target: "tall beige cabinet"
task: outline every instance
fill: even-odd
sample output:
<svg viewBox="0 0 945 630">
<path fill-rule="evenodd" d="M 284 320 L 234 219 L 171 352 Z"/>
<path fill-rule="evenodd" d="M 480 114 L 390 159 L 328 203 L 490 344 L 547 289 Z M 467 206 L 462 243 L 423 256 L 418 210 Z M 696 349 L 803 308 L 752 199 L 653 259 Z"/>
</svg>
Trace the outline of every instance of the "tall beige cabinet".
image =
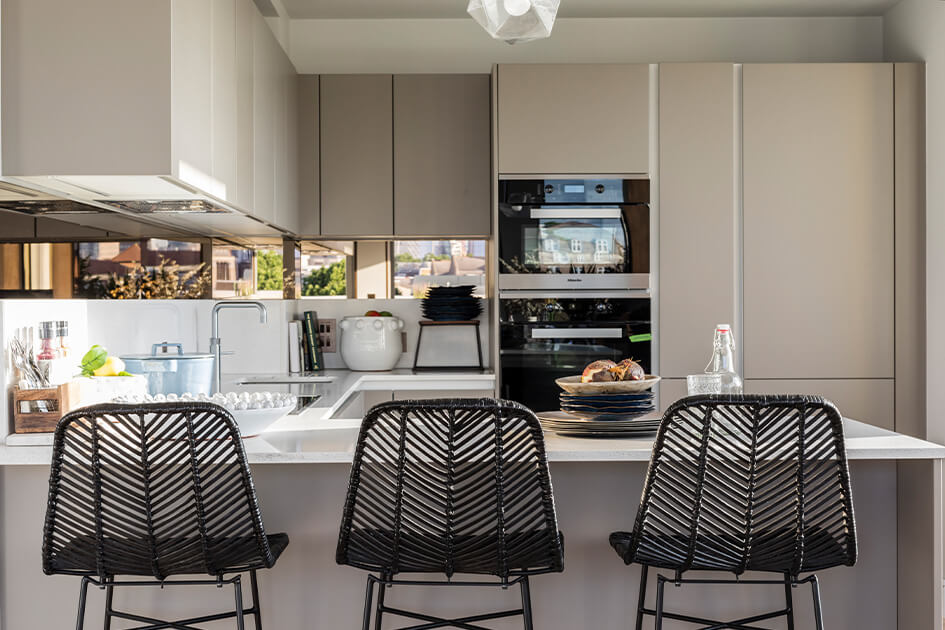
<svg viewBox="0 0 945 630">
<path fill-rule="evenodd" d="M 659 372 L 664 379 L 676 380 L 703 370 L 711 349 L 709 345 L 715 324 L 734 322 L 737 302 L 735 281 L 737 217 L 733 182 L 735 173 L 735 69 L 732 64 L 664 64 L 660 66 L 659 131 L 660 144 L 659 193 L 660 262 L 659 271 L 660 320 L 659 325 Z M 668 401 L 676 398 L 675 393 L 685 393 L 685 384 L 667 382 L 660 386 L 661 398 Z"/>
<path fill-rule="evenodd" d="M 734 323 L 743 343 L 738 350 L 747 393 L 818 393 L 835 401 L 845 415 L 888 428 L 913 427 L 921 408 L 909 400 L 922 397 L 921 376 L 922 288 L 915 279 L 921 270 L 922 248 L 920 182 L 921 69 L 911 64 L 662 64 L 659 71 L 659 223 L 660 227 L 659 316 L 661 395 L 663 406 L 685 392 L 684 376 L 702 371 L 708 356 L 713 324 Z"/>
<path fill-rule="evenodd" d="M 835 379 L 856 380 L 837 390 L 871 399 L 871 421 L 893 428 L 894 410 L 894 163 L 893 66 L 889 64 L 764 64 L 743 66 L 744 198 L 744 374 L 753 389 L 779 388 L 778 380 L 789 380 L 787 389 L 836 387 Z M 750 383 L 756 379 L 771 379 L 775 382 Z"/>
</svg>

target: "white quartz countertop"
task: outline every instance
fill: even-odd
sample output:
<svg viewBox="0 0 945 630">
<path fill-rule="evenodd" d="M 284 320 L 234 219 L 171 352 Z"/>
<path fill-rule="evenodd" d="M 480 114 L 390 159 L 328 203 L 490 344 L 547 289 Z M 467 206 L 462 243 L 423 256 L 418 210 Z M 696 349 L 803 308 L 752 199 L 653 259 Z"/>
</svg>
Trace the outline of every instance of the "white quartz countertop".
<svg viewBox="0 0 945 630">
<path fill-rule="evenodd" d="M 314 383 L 297 379 L 290 385 L 295 392 L 317 393 L 321 397 L 301 414 L 285 416 L 260 436 L 243 440 L 250 464 L 310 464 L 351 462 L 361 420 L 335 417 L 355 396 L 364 391 L 443 391 L 445 396 L 462 396 L 464 391 L 479 391 L 493 389 L 495 374 L 475 372 L 414 372 L 408 368 L 386 372 L 354 372 L 347 370 L 327 370 L 317 375 L 324 379 Z M 849 419 L 844 419 L 847 456 L 852 460 L 945 459 L 945 447 Z M 649 461 L 654 438 L 622 439 L 585 439 L 559 436 L 549 433 L 545 435 L 548 461 L 598 462 Z M 0 446 L 0 465 L 47 465 L 51 458 L 52 434 L 21 434 L 7 436 L 5 445 Z M 264 390 L 287 386 L 285 375 L 247 375 L 227 376 L 225 390 L 236 389 Z M 253 385 L 242 384 L 246 380 L 256 381 Z"/>
<path fill-rule="evenodd" d="M 351 463 L 360 424 L 359 419 L 346 419 L 308 418 L 306 430 L 298 430 L 265 432 L 261 436 L 243 440 L 250 464 L 346 464 Z M 945 447 L 848 419 L 843 419 L 848 460 L 884 460 L 945 459 Z M 648 462 L 651 454 L 654 438 L 638 439 L 582 439 L 545 434 L 546 450 L 550 462 Z M 51 458 L 51 445 L 22 446 L 4 445 L 0 447 L 0 465 L 47 465 Z"/>
</svg>

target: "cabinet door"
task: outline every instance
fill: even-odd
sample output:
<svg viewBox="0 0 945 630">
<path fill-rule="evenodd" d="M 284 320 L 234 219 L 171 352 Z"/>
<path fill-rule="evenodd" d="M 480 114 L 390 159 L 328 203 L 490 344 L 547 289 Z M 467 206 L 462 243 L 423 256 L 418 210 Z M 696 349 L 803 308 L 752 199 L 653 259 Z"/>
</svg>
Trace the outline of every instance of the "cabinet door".
<svg viewBox="0 0 945 630">
<path fill-rule="evenodd" d="M 235 193 L 235 204 L 246 210 L 251 210 L 254 206 L 254 91 L 253 77 L 254 69 L 254 20 L 257 10 L 252 0 L 237 0 L 236 25 L 237 29 L 236 48 L 237 80 L 236 91 L 237 96 L 236 107 L 236 149 L 237 187 Z"/>
<path fill-rule="evenodd" d="M 734 197 L 734 67 L 730 64 L 661 64 L 660 69 L 660 206 L 659 210 L 660 268 L 660 374 L 666 377 L 679 377 L 702 372 L 710 353 L 714 327 L 720 323 L 734 323 L 736 306 L 735 252 L 736 217 Z"/>
<path fill-rule="evenodd" d="M 393 200 L 392 75 L 326 75 L 320 77 L 321 199 L 322 234 L 336 236 L 381 236 L 393 234 Z"/>
<path fill-rule="evenodd" d="M 290 80 L 289 68 L 291 64 L 280 50 L 277 59 L 277 88 L 275 94 L 275 114 L 273 122 L 275 164 L 274 168 L 275 180 L 274 194 L 275 222 L 278 226 L 293 232 L 297 231 L 298 213 L 294 203 L 298 193 L 295 187 L 294 156 L 290 167 L 290 133 L 294 132 L 289 123 L 290 104 L 294 112 L 296 94 L 292 90 L 293 84 Z M 295 138 L 291 137 L 291 146 L 294 147 Z"/>
<path fill-rule="evenodd" d="M 488 75 L 399 75 L 394 78 L 394 233 L 399 236 L 487 236 L 491 233 L 490 79 Z"/>
<path fill-rule="evenodd" d="M 499 172 L 507 174 L 620 174 L 649 172 L 649 67 L 645 64 L 558 64 L 552 65 L 499 65 L 498 70 L 498 114 Z"/>
<path fill-rule="evenodd" d="M 238 168 L 238 114 L 239 102 L 238 81 L 238 5 L 243 0 L 212 0 L 211 6 L 212 12 L 211 52 L 212 56 L 212 176 L 218 186 L 218 191 L 210 191 L 228 201 L 236 203 L 239 177 Z"/>
<path fill-rule="evenodd" d="M 894 240 L 894 167 L 892 66 L 887 64 L 789 64 L 744 66 L 744 341 L 746 378 L 869 378 L 894 376 Z"/>
<path fill-rule="evenodd" d="M 810 380 L 801 379 L 785 380 L 757 380 L 747 379 L 744 386 L 746 394 L 798 394 L 819 395 L 833 402 L 843 416 L 890 430 L 894 430 L 895 408 L 894 379 L 844 379 Z"/>
<path fill-rule="evenodd" d="M 171 32 L 172 52 L 171 124 L 172 134 L 172 173 L 184 181 L 205 190 L 213 176 L 213 152 L 212 147 L 213 125 L 213 7 L 209 1 L 171 0 L 172 28 Z M 207 191 L 217 194 L 219 190 Z"/>
<path fill-rule="evenodd" d="M 319 81 L 317 76 L 301 76 L 298 80 L 298 122 L 297 167 L 299 226 L 299 235 L 316 235 L 320 233 L 319 183 L 319 114 L 318 110 L 319 94 Z"/>
<path fill-rule="evenodd" d="M 253 112 L 254 201 L 252 211 L 256 217 L 268 221 L 275 221 L 275 149 L 274 126 L 277 85 L 276 50 L 279 46 L 265 19 L 258 13 L 254 18 L 254 31 Z"/>
</svg>

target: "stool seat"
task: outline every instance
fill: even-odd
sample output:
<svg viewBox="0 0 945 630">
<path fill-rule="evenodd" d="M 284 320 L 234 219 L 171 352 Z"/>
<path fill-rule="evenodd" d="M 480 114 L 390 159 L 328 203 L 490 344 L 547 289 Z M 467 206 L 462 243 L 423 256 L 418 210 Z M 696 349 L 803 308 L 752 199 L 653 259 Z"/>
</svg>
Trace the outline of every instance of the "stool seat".
<svg viewBox="0 0 945 630">
<path fill-rule="evenodd" d="M 260 554 L 255 537 L 227 537 L 207 539 L 207 550 L 218 564 L 208 572 L 202 542 L 200 536 L 175 537 L 151 540 L 144 535 L 131 537 L 105 536 L 102 540 L 101 553 L 115 559 L 109 568 L 114 575 L 133 576 L 153 576 L 156 570 L 163 577 L 206 573 L 212 575 L 218 575 L 243 572 L 253 569 L 271 568 Z M 99 549 L 96 538 L 91 535 L 75 537 L 63 545 L 51 559 L 47 573 L 65 573 L 77 575 L 96 575 L 96 555 Z M 289 536 L 284 533 L 266 535 L 273 563 L 288 546 Z M 156 552 L 153 562 L 141 562 L 141 551 L 149 548 L 153 544 Z"/>
<path fill-rule="evenodd" d="M 452 573 L 498 575 L 504 563 L 510 575 L 535 573 L 547 569 L 549 555 L 557 552 L 550 547 L 546 530 L 507 532 L 505 536 L 505 563 L 500 562 L 499 540 L 494 532 L 473 535 L 469 534 L 457 535 L 449 539 L 445 536 L 424 532 L 402 531 L 398 545 L 406 552 L 397 566 L 392 562 L 391 551 L 395 543 L 395 532 L 391 530 L 353 530 L 343 560 L 344 564 L 371 571 L 377 571 L 390 575 L 401 573 Z M 564 535 L 558 531 L 558 544 L 563 551 Z M 452 555 L 447 552 L 451 547 Z"/>
<path fill-rule="evenodd" d="M 727 533 L 701 534 L 696 537 L 694 557 L 690 570 L 724 571 L 740 574 L 746 571 L 772 572 L 781 574 L 793 572 L 794 552 L 797 534 L 796 529 L 783 528 L 755 533 L 749 540 Z M 610 535 L 610 544 L 626 564 L 638 563 L 655 567 L 675 570 L 684 562 L 689 549 L 690 537 L 681 535 L 669 535 L 651 536 L 650 540 L 635 545 L 633 533 L 615 532 Z M 806 543 L 804 565 L 804 571 L 814 571 L 838 566 L 844 556 L 845 549 L 829 531 L 816 527 L 806 529 L 805 535 Z M 740 561 L 738 551 L 746 547 L 753 551 L 743 565 Z M 732 554 L 721 554 L 714 550 L 730 549 Z"/>
</svg>

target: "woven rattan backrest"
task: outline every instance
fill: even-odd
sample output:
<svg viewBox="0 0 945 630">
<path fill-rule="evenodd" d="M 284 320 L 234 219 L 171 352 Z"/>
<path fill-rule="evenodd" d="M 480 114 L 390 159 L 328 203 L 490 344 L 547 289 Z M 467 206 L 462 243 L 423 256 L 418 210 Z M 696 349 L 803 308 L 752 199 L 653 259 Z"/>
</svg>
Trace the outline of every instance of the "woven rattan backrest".
<svg viewBox="0 0 945 630">
<path fill-rule="evenodd" d="M 400 401 L 374 406 L 364 418 L 356 449 L 338 545 L 337 562 L 388 573 L 424 571 L 491 574 L 505 577 L 515 574 L 527 564 L 531 573 L 561 570 L 562 555 L 541 427 L 532 412 L 516 403 L 491 399 Z"/>
<path fill-rule="evenodd" d="M 841 418 L 835 406 L 819 397 L 800 396 L 695 396 L 680 400 L 666 411 L 656 440 L 636 524 L 636 558 L 645 563 L 647 557 L 672 557 L 680 569 L 779 570 L 792 574 L 840 565 L 852 565 L 856 558 L 855 525 Z"/>
<path fill-rule="evenodd" d="M 234 419 L 224 408 L 208 403 L 165 403 L 139 405 L 109 404 L 86 407 L 68 414 L 59 422 L 55 435 L 43 548 L 43 564 L 45 572 L 90 573 L 103 577 L 118 575 L 152 575 L 160 580 L 171 574 L 194 573 L 217 574 L 229 564 L 236 543 L 256 542 L 259 564 L 271 566 L 274 562 L 264 531 L 242 442 Z"/>
</svg>

